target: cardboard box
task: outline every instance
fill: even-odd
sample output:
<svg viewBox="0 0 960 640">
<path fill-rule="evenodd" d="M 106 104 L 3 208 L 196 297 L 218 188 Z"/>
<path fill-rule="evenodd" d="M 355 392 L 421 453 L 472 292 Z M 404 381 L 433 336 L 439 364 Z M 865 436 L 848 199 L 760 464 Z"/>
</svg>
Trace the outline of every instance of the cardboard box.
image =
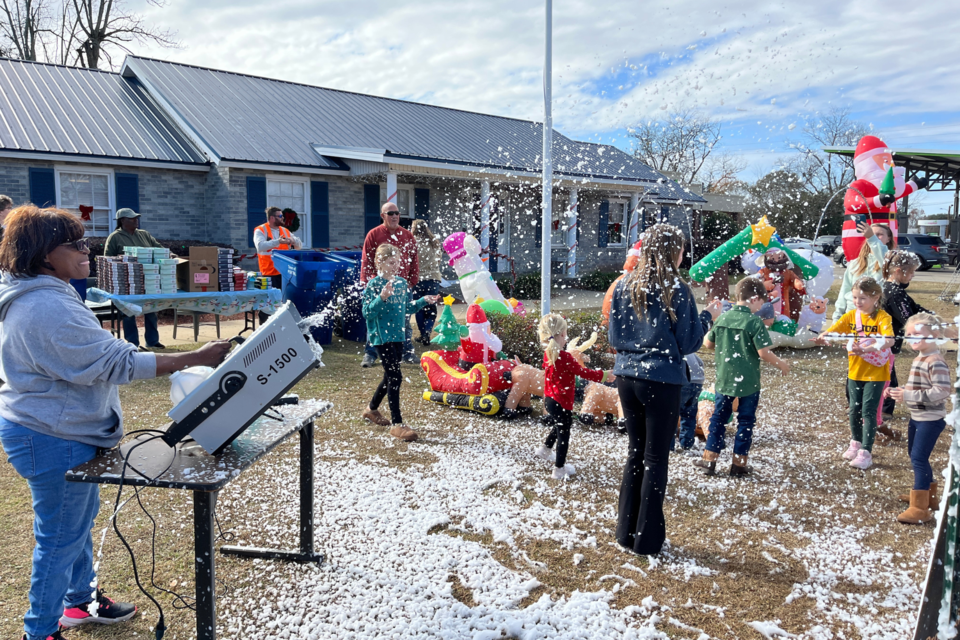
<svg viewBox="0 0 960 640">
<path fill-rule="evenodd" d="M 218 247 L 189 247 L 189 260 L 183 260 L 177 265 L 178 287 L 187 292 L 219 292 L 218 279 Z"/>
</svg>

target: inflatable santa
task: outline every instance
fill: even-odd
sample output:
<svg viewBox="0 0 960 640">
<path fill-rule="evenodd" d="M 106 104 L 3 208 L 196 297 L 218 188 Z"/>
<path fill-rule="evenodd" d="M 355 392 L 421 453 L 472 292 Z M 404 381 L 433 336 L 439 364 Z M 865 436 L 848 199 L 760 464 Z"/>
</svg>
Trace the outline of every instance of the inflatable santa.
<svg viewBox="0 0 960 640">
<path fill-rule="evenodd" d="M 461 343 L 459 351 L 459 357 L 462 367 L 466 368 L 478 363 L 487 364 L 491 361 L 496 359 L 496 354 L 502 350 L 502 341 L 490 331 L 490 324 L 483 309 L 479 304 L 470 304 L 466 316 L 466 323 L 468 330 L 468 336 L 461 339 Z"/>
<path fill-rule="evenodd" d="M 895 238 L 898 232 L 896 218 L 897 207 L 896 201 L 928 185 L 927 178 L 917 177 L 909 181 L 905 180 L 905 167 L 895 167 L 891 150 L 877 136 L 867 135 L 860 139 L 854 152 L 854 171 L 857 179 L 849 185 L 844 201 L 844 222 L 842 232 L 842 244 L 846 260 L 851 261 L 857 258 L 864 242 L 863 236 L 856 228 L 856 215 L 866 215 L 867 223 L 889 225 Z"/>
</svg>

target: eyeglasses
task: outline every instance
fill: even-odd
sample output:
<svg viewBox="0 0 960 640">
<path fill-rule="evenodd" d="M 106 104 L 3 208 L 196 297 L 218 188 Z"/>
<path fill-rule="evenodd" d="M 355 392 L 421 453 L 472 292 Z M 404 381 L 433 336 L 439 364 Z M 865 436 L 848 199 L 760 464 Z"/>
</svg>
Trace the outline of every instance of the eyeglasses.
<svg viewBox="0 0 960 640">
<path fill-rule="evenodd" d="M 391 216 L 400 216 L 400 212 L 398 211 L 388 211 L 384 213 L 386 214 L 384 215 Z"/>
<path fill-rule="evenodd" d="M 81 238 L 81 239 L 71 242 L 64 243 L 60 245 L 70 247 L 80 252 L 87 251 L 89 248 L 89 241 L 85 238 Z"/>
</svg>

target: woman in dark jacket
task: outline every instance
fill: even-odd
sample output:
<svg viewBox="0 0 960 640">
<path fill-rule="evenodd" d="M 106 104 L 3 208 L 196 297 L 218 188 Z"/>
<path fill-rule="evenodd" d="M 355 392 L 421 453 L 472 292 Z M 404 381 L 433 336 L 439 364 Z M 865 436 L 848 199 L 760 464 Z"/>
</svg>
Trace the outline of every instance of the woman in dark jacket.
<svg viewBox="0 0 960 640">
<path fill-rule="evenodd" d="M 681 387 L 688 382 L 684 356 L 699 350 L 705 332 L 719 313 L 719 303 L 714 303 L 699 315 L 692 291 L 681 279 L 678 269 L 684 252 L 682 231 L 669 224 L 656 224 L 643 235 L 640 259 L 635 270 L 617 285 L 612 301 L 608 333 L 610 343 L 617 351 L 614 371 L 629 438 L 629 449 L 620 492 L 617 540 L 621 546 L 641 554 L 659 554 L 665 537 L 663 502 L 667 481 L 669 448 L 678 423 Z"/>
</svg>

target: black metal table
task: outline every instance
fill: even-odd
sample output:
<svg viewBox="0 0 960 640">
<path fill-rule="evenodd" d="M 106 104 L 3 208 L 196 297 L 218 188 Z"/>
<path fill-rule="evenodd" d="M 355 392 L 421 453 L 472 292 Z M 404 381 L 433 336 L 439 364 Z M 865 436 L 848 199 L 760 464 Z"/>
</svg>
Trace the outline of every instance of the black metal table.
<svg viewBox="0 0 960 640">
<path fill-rule="evenodd" d="M 215 511 L 218 492 L 250 466 L 295 433 L 300 433 L 300 545 L 297 551 L 223 546 L 220 550 L 225 555 L 307 562 L 322 562 L 324 556 L 314 550 L 314 419 L 330 409 L 332 404 L 312 402 L 304 405 L 285 405 L 276 408 L 284 420 L 260 417 L 218 456 L 207 455 L 195 442 L 183 443 L 172 449 L 159 438 L 138 446 L 129 459 L 129 464 L 124 473 L 124 459 L 138 440 L 133 440 L 67 472 L 67 481 L 120 485 L 124 485 L 193 491 L 194 516 L 197 640 L 214 640 L 216 636 L 215 544 Z M 128 468 L 133 467 L 146 478 Z"/>
</svg>

